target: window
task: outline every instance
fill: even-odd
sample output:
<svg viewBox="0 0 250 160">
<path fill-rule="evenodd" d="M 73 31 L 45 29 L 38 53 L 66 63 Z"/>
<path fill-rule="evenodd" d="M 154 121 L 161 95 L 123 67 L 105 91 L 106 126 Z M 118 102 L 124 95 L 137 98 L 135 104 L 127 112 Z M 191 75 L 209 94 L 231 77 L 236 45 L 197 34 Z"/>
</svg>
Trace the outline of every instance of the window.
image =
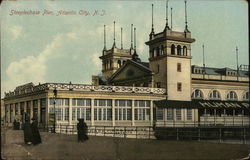
<svg viewBox="0 0 250 160">
<path fill-rule="evenodd" d="M 174 118 L 174 112 L 172 108 L 167 108 L 167 120 L 173 120 Z"/>
<path fill-rule="evenodd" d="M 15 106 L 15 115 L 18 115 L 18 103 L 16 103 Z"/>
<path fill-rule="evenodd" d="M 109 120 L 108 121 L 112 120 L 112 107 L 111 109 L 112 104 L 112 100 L 110 99 L 95 99 L 94 102 L 94 120 L 100 121 L 105 120 L 105 121 Z"/>
<path fill-rule="evenodd" d="M 243 100 L 246 101 L 247 100 L 248 102 L 250 95 L 249 97 L 249 92 L 246 92 L 243 96 Z"/>
<path fill-rule="evenodd" d="M 237 100 L 237 96 L 236 92 L 232 91 L 230 91 L 227 95 L 227 99 L 230 100 Z"/>
<path fill-rule="evenodd" d="M 154 47 L 151 51 L 151 58 L 154 58 Z"/>
<path fill-rule="evenodd" d="M 192 97 L 194 99 L 202 99 L 204 97 L 202 91 L 198 89 L 196 89 L 192 94 L 191 98 Z"/>
<path fill-rule="evenodd" d="M 178 82 L 177 85 L 177 91 L 182 91 L 182 83 Z"/>
<path fill-rule="evenodd" d="M 177 55 L 181 55 L 181 46 L 179 44 L 177 47 Z"/>
<path fill-rule="evenodd" d="M 157 48 L 157 54 L 156 52 L 157 56 L 160 56 L 160 50 L 158 46 Z"/>
<path fill-rule="evenodd" d="M 136 100 L 134 101 L 135 111 L 135 120 L 141 120 L 146 121 L 150 120 L 150 101 L 146 100 Z"/>
<path fill-rule="evenodd" d="M 185 45 L 183 48 L 183 55 L 186 56 L 187 56 L 187 47 Z"/>
<path fill-rule="evenodd" d="M 160 88 L 161 86 L 161 82 L 157 82 L 156 85 L 157 88 Z"/>
<path fill-rule="evenodd" d="M 209 94 L 210 99 L 220 99 L 221 98 L 220 94 L 217 90 L 213 90 L 210 94 L 210 96 Z"/>
<path fill-rule="evenodd" d="M 76 121 L 76 108 L 72 108 L 72 120 L 75 121 Z"/>
<path fill-rule="evenodd" d="M 132 120 L 132 101 L 130 100 L 115 100 L 115 120 Z"/>
<path fill-rule="evenodd" d="M 181 63 L 177 63 L 177 72 L 181 72 Z"/>
<path fill-rule="evenodd" d="M 80 119 L 78 118 L 83 118 L 85 120 L 91 120 L 86 117 L 88 117 L 87 113 L 88 114 L 87 110 L 90 109 L 91 103 L 91 99 L 77 98 L 73 98 L 72 101 L 72 105 L 73 107 L 76 111 L 75 116 L 76 116 L 75 120 Z"/>
<path fill-rule="evenodd" d="M 165 54 L 164 47 L 165 46 L 161 45 L 161 55 L 164 55 Z"/>
<path fill-rule="evenodd" d="M 181 120 L 182 118 L 181 109 L 177 108 L 179 109 L 176 109 L 176 120 Z"/>
<path fill-rule="evenodd" d="M 187 120 L 192 120 L 192 109 L 187 109 Z"/>
<path fill-rule="evenodd" d="M 69 120 L 69 108 L 64 108 L 64 120 L 67 121 Z"/>
<path fill-rule="evenodd" d="M 159 120 L 163 120 L 163 116 L 164 112 L 163 113 L 163 108 L 157 108 L 156 113 L 156 119 Z"/>
<path fill-rule="evenodd" d="M 157 68 L 157 73 L 159 73 L 160 69 L 160 65 L 158 63 Z"/>
<path fill-rule="evenodd" d="M 175 45 L 173 43 L 171 46 L 171 55 L 175 55 Z"/>
<path fill-rule="evenodd" d="M 122 65 L 120 60 L 117 61 L 118 67 L 119 69 L 121 66 Z"/>
</svg>

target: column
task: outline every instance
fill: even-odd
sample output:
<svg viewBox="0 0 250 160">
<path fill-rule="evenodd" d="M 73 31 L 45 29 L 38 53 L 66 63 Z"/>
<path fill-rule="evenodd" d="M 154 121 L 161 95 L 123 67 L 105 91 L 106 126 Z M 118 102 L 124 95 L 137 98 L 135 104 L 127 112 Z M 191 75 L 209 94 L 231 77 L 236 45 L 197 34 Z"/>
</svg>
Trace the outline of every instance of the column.
<svg viewBox="0 0 250 160">
<path fill-rule="evenodd" d="M 94 126 L 94 99 L 91 99 L 91 126 Z"/>
<path fill-rule="evenodd" d="M 69 125 L 73 124 L 72 123 L 72 98 L 69 98 Z"/>
<path fill-rule="evenodd" d="M 10 122 L 10 117 L 11 113 L 10 115 L 11 111 L 10 113 L 11 108 L 10 110 L 10 104 L 8 104 L 7 107 L 7 115 L 8 113 L 7 120 L 9 124 Z"/>
<path fill-rule="evenodd" d="M 39 123 L 41 119 L 40 115 L 41 117 L 41 100 L 39 99 L 37 99 L 37 108 L 38 106 L 37 111 L 37 117 L 38 123 Z"/>
<path fill-rule="evenodd" d="M 154 120 L 153 113 L 153 101 L 151 99 L 150 104 L 150 124 L 152 127 L 154 122 L 152 121 Z"/>
<path fill-rule="evenodd" d="M 46 111 L 45 116 L 46 114 L 45 119 L 46 125 L 49 125 L 49 97 L 46 98 L 45 113 Z"/>
<path fill-rule="evenodd" d="M 12 120 L 14 123 L 15 118 L 16 120 L 15 107 L 16 103 L 13 103 L 12 106 Z"/>
<path fill-rule="evenodd" d="M 21 102 L 16 103 L 18 104 L 18 119 L 21 120 Z"/>
<path fill-rule="evenodd" d="M 115 99 L 112 99 L 112 125 L 115 126 Z"/>
<path fill-rule="evenodd" d="M 135 109 L 134 105 L 134 101 L 136 100 L 132 99 L 132 126 L 136 125 L 134 123 L 135 119 L 134 119 L 135 117 L 134 114 L 135 116 L 134 107 Z"/>
<path fill-rule="evenodd" d="M 27 111 L 27 101 L 24 101 L 24 113 L 28 112 Z"/>
<path fill-rule="evenodd" d="M 30 102 L 30 121 L 33 117 L 33 106 L 34 104 L 32 99 Z"/>
</svg>

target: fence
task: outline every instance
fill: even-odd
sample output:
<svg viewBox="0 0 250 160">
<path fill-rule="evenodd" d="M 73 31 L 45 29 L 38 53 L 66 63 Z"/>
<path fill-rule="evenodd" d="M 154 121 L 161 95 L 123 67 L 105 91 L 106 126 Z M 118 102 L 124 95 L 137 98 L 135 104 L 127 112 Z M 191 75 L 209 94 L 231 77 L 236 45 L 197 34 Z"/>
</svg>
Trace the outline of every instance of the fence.
<svg viewBox="0 0 250 160">
<path fill-rule="evenodd" d="M 162 127 L 140 126 L 111 126 L 88 126 L 88 135 L 97 136 L 117 137 L 122 138 L 150 139 L 155 139 L 178 140 L 196 140 L 201 141 L 214 140 L 218 142 L 230 141 L 236 141 L 244 144 L 249 143 L 250 136 L 250 132 L 249 127 L 237 127 L 229 126 L 231 127 L 223 126 L 213 126 L 179 127 Z M 56 133 L 65 134 L 77 134 L 77 129 L 76 125 L 64 125 L 60 124 L 56 126 Z M 53 132 L 54 130 L 53 126 L 49 126 L 42 129 L 46 129 L 46 131 Z"/>
<path fill-rule="evenodd" d="M 155 139 L 153 127 L 149 126 L 139 126 L 135 127 L 123 126 L 88 126 L 88 135 L 97 136 L 117 137 L 123 138 L 127 138 L 146 139 Z M 66 125 L 58 124 L 56 127 L 55 131 L 56 133 L 65 134 L 77 134 L 77 129 L 76 125 Z M 54 130 L 53 126 L 43 126 L 45 127 L 40 127 L 40 129 L 46 131 L 50 132 L 54 132 Z"/>
</svg>

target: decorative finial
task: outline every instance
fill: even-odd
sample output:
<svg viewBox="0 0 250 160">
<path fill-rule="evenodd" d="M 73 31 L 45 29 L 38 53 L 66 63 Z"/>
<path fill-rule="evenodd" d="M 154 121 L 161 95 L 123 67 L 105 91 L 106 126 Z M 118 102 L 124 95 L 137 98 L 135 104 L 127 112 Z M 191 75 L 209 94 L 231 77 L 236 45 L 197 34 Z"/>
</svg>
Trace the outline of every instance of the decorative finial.
<svg viewBox="0 0 250 160">
<path fill-rule="evenodd" d="M 106 25 L 104 25 L 104 46 L 103 50 L 106 50 Z"/>
<path fill-rule="evenodd" d="M 171 31 L 172 29 L 172 10 L 173 8 L 171 6 Z"/>
<path fill-rule="evenodd" d="M 121 26 L 121 49 L 123 49 L 123 43 L 122 38 L 123 28 Z"/>
<path fill-rule="evenodd" d="M 237 71 L 239 67 L 238 64 L 238 47 L 236 45 L 236 54 L 237 66 Z"/>
<path fill-rule="evenodd" d="M 203 76 L 205 73 L 205 55 L 204 48 L 204 44 L 202 45 L 203 53 Z"/>
<path fill-rule="evenodd" d="M 154 24 L 153 21 L 154 23 L 153 18 L 153 11 L 154 5 L 152 3 L 152 32 L 151 30 L 152 34 L 154 31 Z"/>
<path fill-rule="evenodd" d="M 134 49 L 136 53 L 136 28 L 134 28 Z"/>
<path fill-rule="evenodd" d="M 238 47 L 236 45 L 236 55 L 237 67 L 236 65 L 237 69 L 237 80 L 239 80 L 239 72 L 238 59 Z"/>
<path fill-rule="evenodd" d="M 166 23 L 165 30 L 168 29 L 170 29 L 168 25 L 168 0 L 166 2 Z"/>
<path fill-rule="evenodd" d="M 117 47 L 116 46 L 115 39 L 115 20 L 114 23 L 114 39 L 113 48 Z"/>
<path fill-rule="evenodd" d="M 152 40 L 154 36 L 154 30 L 153 17 L 153 3 L 152 5 L 152 27 L 151 32 L 149 36 L 150 40 Z"/>
<path fill-rule="evenodd" d="M 131 48 L 129 49 L 133 49 L 133 24 L 131 24 Z"/>
<path fill-rule="evenodd" d="M 185 1 L 185 32 L 191 32 L 188 30 L 187 19 L 187 4 L 186 6 L 187 2 L 186 0 Z"/>
</svg>

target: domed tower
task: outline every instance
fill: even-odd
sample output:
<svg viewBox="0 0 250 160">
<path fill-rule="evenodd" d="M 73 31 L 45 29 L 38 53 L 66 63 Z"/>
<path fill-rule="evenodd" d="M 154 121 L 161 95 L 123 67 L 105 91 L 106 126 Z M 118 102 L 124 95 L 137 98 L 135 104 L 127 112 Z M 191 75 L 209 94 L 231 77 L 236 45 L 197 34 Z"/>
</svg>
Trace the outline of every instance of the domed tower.
<svg viewBox="0 0 250 160">
<path fill-rule="evenodd" d="M 154 78 L 153 76 L 154 81 L 153 85 L 156 87 L 166 88 L 167 94 L 169 100 L 192 100 L 190 95 L 191 91 L 191 44 L 196 41 L 191 37 L 191 33 L 188 29 L 187 21 L 186 4 L 185 0 L 185 28 L 184 32 L 180 32 L 174 31 L 168 25 L 168 2 L 166 5 L 166 25 L 163 31 L 159 33 L 154 34 L 153 21 L 153 4 L 152 7 L 152 30 L 149 36 L 149 40 L 145 43 L 149 46 L 149 62 L 150 68 L 154 73 Z"/>
</svg>

